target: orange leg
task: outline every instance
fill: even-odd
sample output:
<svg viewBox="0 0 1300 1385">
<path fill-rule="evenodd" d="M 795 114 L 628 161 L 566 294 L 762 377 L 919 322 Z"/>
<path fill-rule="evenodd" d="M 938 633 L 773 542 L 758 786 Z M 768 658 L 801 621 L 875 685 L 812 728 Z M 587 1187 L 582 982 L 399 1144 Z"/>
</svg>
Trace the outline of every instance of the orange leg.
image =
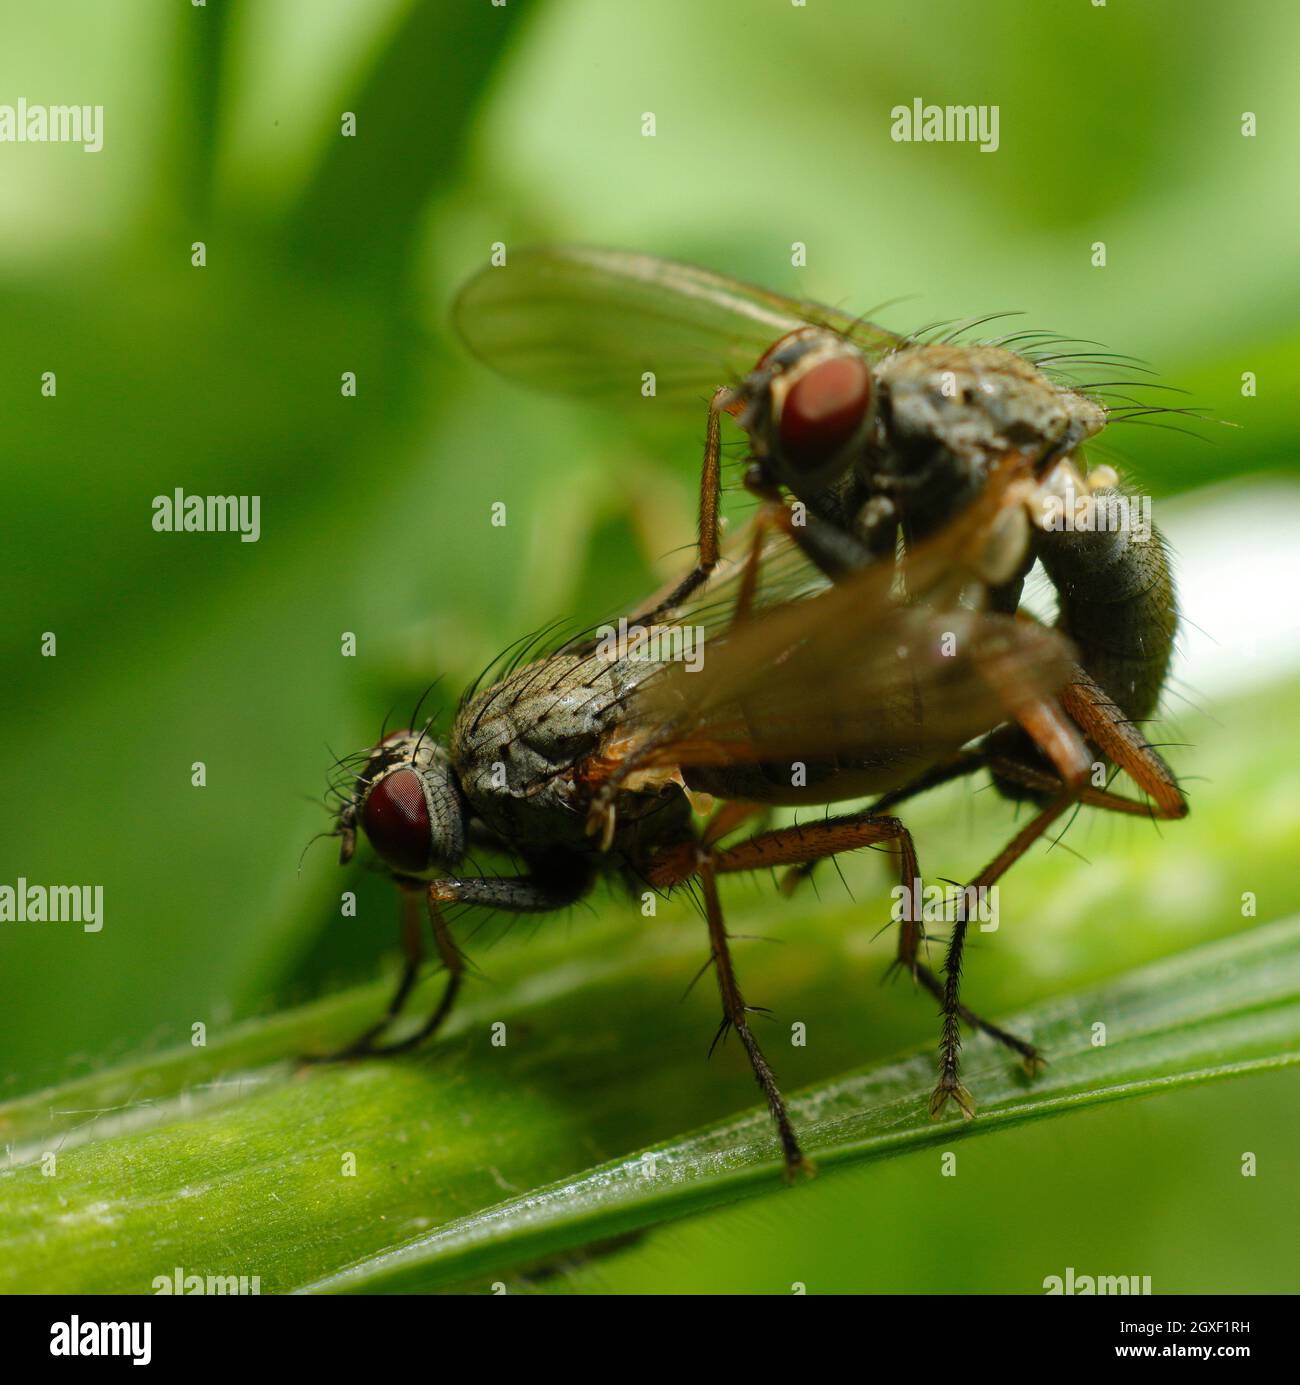
<svg viewBox="0 0 1300 1385">
<path fill-rule="evenodd" d="M 419 914 L 421 888 L 399 883 L 400 920 L 401 940 L 405 961 L 399 984 L 382 1018 L 367 1028 L 358 1038 L 341 1050 L 327 1055 L 310 1055 L 305 1062 L 330 1062 L 368 1055 L 376 1051 L 372 1043 L 400 1015 L 414 986 L 424 953 Z"/>
<path fill-rule="evenodd" d="M 710 850 L 690 841 L 661 850 L 654 858 L 647 879 L 661 889 L 697 876 L 700 880 L 723 1007 L 723 1019 L 718 1038 L 734 1027 L 745 1047 L 759 1085 L 766 1098 L 781 1139 L 788 1176 L 798 1170 L 811 1171 L 798 1146 L 773 1075 L 745 1019 L 753 1007 L 746 1006 L 735 978 L 716 888 L 716 875 L 795 863 L 877 843 L 898 842 L 901 876 L 907 884 L 916 878 L 918 868 L 910 834 L 897 819 L 872 819 L 857 815 L 757 834 L 731 848 Z"/>
<path fill-rule="evenodd" d="M 956 758 L 947 771 L 915 782 L 915 792 L 984 764 L 998 773 L 1051 797 L 1032 820 L 970 884 L 977 888 L 992 885 L 1072 806 L 1081 803 L 1132 815 L 1174 818 L 1185 816 L 1188 806 L 1171 772 L 1154 748 L 1148 745 L 1100 686 L 1082 668 L 1076 668 L 1073 680 L 1061 695 L 1061 705 L 1071 721 L 1047 703 L 1036 704 L 1031 715 L 1017 718 L 1059 769 L 1072 762 L 1075 770 L 1069 778 L 1056 779 L 1041 770 L 1004 757 L 971 755 Z M 919 965 L 914 973 L 943 1003 L 944 1020 L 940 1082 L 932 1101 L 932 1114 L 938 1116 L 951 1096 L 968 1117 L 974 1108 L 959 1080 L 960 1018 L 964 1016 L 957 996 L 967 921 L 960 909 L 948 947 L 942 986 Z M 1083 744 L 1071 724 L 1076 724 L 1112 762 L 1118 764 L 1152 797 L 1149 805 L 1089 786 L 1078 772 L 1081 762 L 1074 743 Z M 982 1028 L 1021 1052 L 1031 1073 L 1042 1059 L 1031 1047 L 982 1023 Z M 890 805 L 909 795 L 910 785 L 887 798 Z"/>
<path fill-rule="evenodd" d="M 765 832 L 711 856 L 711 867 L 719 874 L 817 862 L 843 852 L 873 845 L 896 843 L 899 859 L 899 878 L 905 889 L 920 888 L 919 865 L 910 832 L 898 819 L 864 812 Z M 906 969 L 951 1011 L 953 1018 L 944 1035 L 960 1046 L 956 1025 L 957 1018 L 1018 1052 L 1031 1072 L 1043 1061 L 1033 1046 L 987 1021 L 960 1003 L 954 981 L 943 982 L 917 958 L 923 935 L 923 920 L 910 908 L 901 909 L 899 946 L 896 964 Z M 657 855 L 649 875 L 650 882 L 661 887 L 684 881 L 694 873 L 699 858 L 697 849 L 690 843 L 665 849 Z M 1015 842 L 976 879 L 973 885 L 992 884 L 1068 804 L 1068 799 L 1050 817 L 1043 815 L 1019 835 Z M 954 1058 L 949 1091 L 973 1115 L 973 1102 L 957 1080 Z M 964 936 L 965 923 L 959 914 L 957 925 Z M 950 943 L 950 962 L 955 959 Z"/>
<path fill-rule="evenodd" d="M 670 592 L 651 607 L 631 618 L 631 624 L 651 624 L 656 619 L 681 604 L 704 584 L 717 566 L 720 551 L 721 531 L 720 507 L 721 499 L 721 443 L 720 412 L 731 391 L 721 386 L 714 394 L 709 404 L 704 455 L 701 470 L 698 528 L 698 550 L 696 566 Z"/>
<path fill-rule="evenodd" d="M 1074 678 L 1061 694 L 1062 706 L 1108 759 L 1124 770 L 1153 800 L 1146 810 L 1151 816 L 1163 819 L 1178 819 L 1187 815 L 1188 805 L 1171 771 L 1157 751 L 1148 743 L 1109 695 L 1081 668 L 1076 668 Z"/>
<path fill-rule="evenodd" d="M 737 800 L 727 800 L 721 804 L 705 826 L 702 836 L 702 843 L 707 846 L 712 846 L 751 819 L 769 813 L 768 805 Z"/>
</svg>

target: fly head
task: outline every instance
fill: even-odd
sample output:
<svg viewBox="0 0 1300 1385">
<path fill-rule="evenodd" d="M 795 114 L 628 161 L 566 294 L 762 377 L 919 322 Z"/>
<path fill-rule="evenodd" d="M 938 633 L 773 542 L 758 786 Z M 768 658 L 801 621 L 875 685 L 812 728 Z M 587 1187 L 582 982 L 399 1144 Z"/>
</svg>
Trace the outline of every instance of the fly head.
<svg viewBox="0 0 1300 1385">
<path fill-rule="evenodd" d="M 382 861 L 397 874 L 416 877 L 459 862 L 464 855 L 468 809 L 446 749 L 425 734 L 404 730 L 388 734 L 370 752 L 347 801 L 338 814 L 336 829 L 341 839 L 340 862 L 345 864 L 354 854 L 358 825 L 364 832 Z"/>
<path fill-rule="evenodd" d="M 732 404 L 742 406 L 739 421 L 752 440 L 757 458 L 770 480 L 806 501 L 824 491 L 850 470 L 873 425 L 875 390 L 871 368 L 860 349 L 836 333 L 811 326 L 792 331 L 773 345 L 735 393 Z"/>
</svg>

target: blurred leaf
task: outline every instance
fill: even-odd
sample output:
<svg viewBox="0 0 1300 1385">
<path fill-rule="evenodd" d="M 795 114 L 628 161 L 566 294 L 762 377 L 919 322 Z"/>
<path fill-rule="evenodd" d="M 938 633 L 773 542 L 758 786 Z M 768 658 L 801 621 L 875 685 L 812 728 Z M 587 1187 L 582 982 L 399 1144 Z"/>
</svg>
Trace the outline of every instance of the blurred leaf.
<svg viewBox="0 0 1300 1385">
<path fill-rule="evenodd" d="M 224 3 L 204 6 L 202 15 L 194 15 L 179 7 L 170 15 L 176 49 L 171 67 L 172 90 L 161 184 L 167 191 L 166 213 L 194 227 L 208 225 L 213 194 L 222 107 L 221 95 L 223 81 L 228 81 L 231 53 L 232 19 L 238 0 L 228 0 Z"/>
<path fill-rule="evenodd" d="M 393 287 L 406 282 L 419 212 L 432 191 L 447 188 L 461 172 L 467 130 L 477 111 L 482 88 L 532 6 L 529 0 L 520 0 L 503 7 L 416 2 L 397 26 L 360 90 L 346 97 L 357 118 L 357 135 L 334 140 L 296 210 L 290 237 L 303 252 L 339 276 L 377 280 Z"/>
</svg>

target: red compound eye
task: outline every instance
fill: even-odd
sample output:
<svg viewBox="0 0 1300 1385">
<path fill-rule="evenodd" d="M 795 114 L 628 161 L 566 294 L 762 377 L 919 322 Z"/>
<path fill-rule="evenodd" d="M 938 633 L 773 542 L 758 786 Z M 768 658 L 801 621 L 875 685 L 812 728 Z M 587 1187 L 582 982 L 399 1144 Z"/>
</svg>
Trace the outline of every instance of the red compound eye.
<svg viewBox="0 0 1300 1385">
<path fill-rule="evenodd" d="M 782 403 L 779 430 L 782 453 L 787 462 L 797 470 L 811 469 L 827 461 L 849 443 L 860 428 L 870 406 L 872 394 L 872 377 L 866 362 L 857 356 L 842 355 L 817 362 L 792 384 Z"/>
<path fill-rule="evenodd" d="M 432 851 L 429 816 L 421 782 L 417 773 L 409 769 L 398 769 L 379 781 L 371 790 L 364 804 L 362 823 L 367 836 L 383 860 L 396 870 L 417 873 L 429 867 Z"/>
</svg>

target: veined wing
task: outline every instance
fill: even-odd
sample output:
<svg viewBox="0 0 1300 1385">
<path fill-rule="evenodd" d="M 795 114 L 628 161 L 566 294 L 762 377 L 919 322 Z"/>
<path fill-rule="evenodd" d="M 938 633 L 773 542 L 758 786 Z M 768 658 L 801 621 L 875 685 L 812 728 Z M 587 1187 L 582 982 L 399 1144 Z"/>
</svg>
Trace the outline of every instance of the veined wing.
<svg viewBox="0 0 1300 1385">
<path fill-rule="evenodd" d="M 881 561 L 829 588 L 773 603 L 733 628 L 708 627 L 696 671 L 673 664 L 642 685 L 626 713 L 645 741 L 632 755 L 638 765 L 676 764 L 684 767 L 774 761 L 818 755 L 853 758 L 954 748 L 1008 720 L 1036 700 L 1056 694 L 1071 678 L 1075 652 L 1061 634 L 1032 622 L 961 606 L 962 594 L 982 590 L 977 579 L 981 548 L 1001 507 L 1011 502 L 1030 458 L 1014 453 L 993 470 L 983 496 L 969 511 L 896 565 Z"/>
<path fill-rule="evenodd" d="M 890 606 L 866 621 L 836 610 L 843 587 L 833 592 L 771 611 L 723 639 L 706 646 L 698 673 L 676 665 L 644 683 L 629 711 L 628 723 L 646 729 L 645 752 L 632 751 L 638 766 L 676 765 L 684 768 L 827 758 L 849 761 L 908 754 L 944 754 L 1004 722 L 1035 699 L 1055 694 L 1070 679 L 1072 650 L 1059 634 L 1032 622 L 960 608 L 944 611 L 925 606 Z"/>
<path fill-rule="evenodd" d="M 510 251 L 505 266 L 484 268 L 461 288 L 452 308 L 453 323 L 472 353 L 502 374 L 533 387 L 566 394 L 624 399 L 631 406 L 642 399 L 642 375 L 653 371 L 657 399 L 701 405 L 719 385 L 735 385 L 778 338 L 811 322 L 849 336 L 873 359 L 903 344 L 895 334 L 829 307 L 784 296 L 689 265 L 635 253 L 580 246 L 543 246 Z"/>
<path fill-rule="evenodd" d="M 979 606 L 991 561 L 996 562 L 1001 521 L 1023 503 L 1024 487 L 1033 476 L 1034 453 L 1013 450 L 992 464 L 979 497 L 941 530 L 899 556 L 880 558 L 867 570 L 838 582 L 839 597 L 830 595 L 831 582 L 794 540 L 799 528 L 794 523 L 756 530 L 760 517 L 727 538 L 719 567 L 704 587 L 673 613 L 672 619 L 698 627 L 711 640 L 722 639 L 729 631 L 743 590 L 749 611 L 758 613 L 825 595 L 818 619 L 861 623 L 866 629 L 892 606 L 923 604 L 944 610 L 956 607 L 964 600 Z M 750 570 L 748 560 L 758 536 L 763 539 L 755 569 Z M 676 582 L 670 582 L 660 597 L 671 591 Z"/>
</svg>

